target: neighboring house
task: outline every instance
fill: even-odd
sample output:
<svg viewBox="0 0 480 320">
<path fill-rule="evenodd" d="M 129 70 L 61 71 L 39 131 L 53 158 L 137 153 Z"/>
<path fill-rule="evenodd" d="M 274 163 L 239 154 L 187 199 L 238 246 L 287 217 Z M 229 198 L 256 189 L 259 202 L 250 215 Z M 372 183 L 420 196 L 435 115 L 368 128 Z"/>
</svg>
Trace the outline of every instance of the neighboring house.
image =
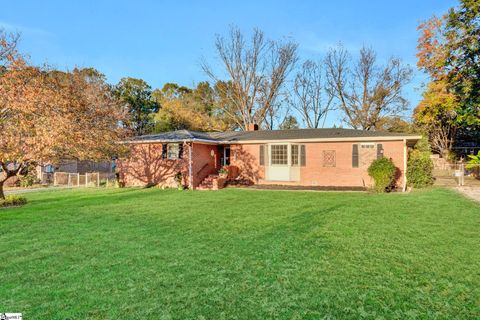
<svg viewBox="0 0 480 320">
<path fill-rule="evenodd" d="M 198 132 L 183 130 L 135 137 L 124 142 L 132 146 L 129 158 L 117 161 L 121 182 L 127 186 L 161 185 L 166 186 L 176 186 L 175 176 L 181 174 L 183 184 L 191 189 L 212 187 L 212 180 L 217 179 L 215 175 L 222 166 L 228 166 L 230 174 L 229 178 L 248 180 L 255 184 L 306 186 L 357 187 L 367 187 L 373 184 L 367 172 L 368 167 L 374 159 L 384 156 L 392 159 L 398 169 L 397 186 L 405 187 L 405 172 L 409 147 L 413 146 L 421 137 L 409 134 L 334 128 L 330 129 L 304 129 L 261 131 L 255 130 L 258 126 L 252 126 L 253 130 L 241 132 Z"/>
</svg>

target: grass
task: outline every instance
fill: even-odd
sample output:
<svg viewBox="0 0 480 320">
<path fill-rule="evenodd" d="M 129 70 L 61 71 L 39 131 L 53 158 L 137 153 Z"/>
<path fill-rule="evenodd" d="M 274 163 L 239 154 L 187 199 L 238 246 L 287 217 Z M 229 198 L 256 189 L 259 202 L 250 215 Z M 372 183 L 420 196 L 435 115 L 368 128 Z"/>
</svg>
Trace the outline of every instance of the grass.
<svg viewBox="0 0 480 320">
<path fill-rule="evenodd" d="M 24 208 L 0 209 L 0 312 L 22 312 L 25 319 L 347 319 L 451 319 L 480 319 L 480 206 L 445 188 L 407 194 L 374 195 L 362 193 L 337 193 L 225 190 L 214 192 L 180 192 L 175 190 L 141 189 L 90 189 L 32 193 L 26 194 L 30 202 Z"/>
</svg>

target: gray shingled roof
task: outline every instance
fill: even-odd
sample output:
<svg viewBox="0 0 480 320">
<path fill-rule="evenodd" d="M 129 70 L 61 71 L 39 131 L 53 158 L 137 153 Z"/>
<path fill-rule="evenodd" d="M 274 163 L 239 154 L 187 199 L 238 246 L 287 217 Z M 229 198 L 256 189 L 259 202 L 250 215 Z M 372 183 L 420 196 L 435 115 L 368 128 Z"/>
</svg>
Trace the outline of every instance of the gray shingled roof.
<svg viewBox="0 0 480 320">
<path fill-rule="evenodd" d="M 410 137 L 415 138 L 419 135 L 411 134 L 386 132 L 384 131 L 368 131 L 351 129 L 335 128 L 326 128 L 324 129 L 302 129 L 280 130 L 237 131 L 231 132 L 201 132 L 185 130 L 180 130 L 155 134 L 134 137 L 128 141 L 133 142 L 151 141 L 166 142 L 193 141 L 202 141 L 215 143 L 222 142 L 237 142 L 260 141 L 287 140 L 318 139 L 353 138 L 378 137 Z"/>
</svg>

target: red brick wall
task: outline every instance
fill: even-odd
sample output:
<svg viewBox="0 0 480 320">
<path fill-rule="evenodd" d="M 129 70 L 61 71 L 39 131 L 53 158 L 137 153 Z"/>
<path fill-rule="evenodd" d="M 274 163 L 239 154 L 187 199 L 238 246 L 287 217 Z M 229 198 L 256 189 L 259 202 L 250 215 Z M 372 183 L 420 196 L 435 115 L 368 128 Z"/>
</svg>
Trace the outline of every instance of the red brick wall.
<svg viewBox="0 0 480 320">
<path fill-rule="evenodd" d="M 263 180 L 265 175 L 264 170 L 264 166 L 259 165 L 259 144 L 246 144 L 244 145 L 231 145 L 231 157 L 230 164 L 238 168 L 239 172 L 241 178 L 250 180 L 255 183 L 259 183 L 262 178 Z"/>
<path fill-rule="evenodd" d="M 364 149 L 360 147 L 361 142 L 335 142 L 313 143 L 304 143 L 306 147 L 306 165 L 300 168 L 300 180 L 292 182 L 281 182 L 265 181 L 264 167 L 259 165 L 259 144 L 237 145 L 232 145 L 232 160 L 231 164 L 239 168 L 241 177 L 252 180 L 253 182 L 263 184 L 285 184 L 311 186 L 369 186 L 373 183 L 368 175 L 367 170 L 372 160 L 376 159 L 376 147 L 377 143 L 382 143 L 384 151 L 384 156 L 392 159 L 399 171 L 397 175 L 397 185 L 402 186 L 403 160 L 403 141 L 377 141 L 373 149 Z M 324 167 L 323 162 L 324 151 L 330 151 L 335 150 L 335 167 Z M 355 143 L 359 145 L 359 168 L 352 168 L 352 145 Z"/>
<path fill-rule="evenodd" d="M 131 145 L 130 156 L 126 159 L 122 159 L 117 162 L 118 168 L 120 172 L 120 177 L 126 186 L 138 186 L 157 185 L 172 187 L 176 187 L 177 185 L 174 177 L 178 172 L 182 172 L 183 176 L 183 184 L 188 185 L 188 146 L 184 145 L 183 159 L 175 160 L 162 159 L 162 143 L 157 144 L 139 144 Z"/>
<path fill-rule="evenodd" d="M 193 180 L 193 185 L 195 189 L 198 185 L 202 182 L 204 178 L 210 174 L 218 172 L 219 166 L 219 157 L 218 148 L 216 145 L 212 145 L 193 143 L 192 156 L 193 160 L 192 164 Z M 211 155 L 213 150 L 213 156 Z"/>
<path fill-rule="evenodd" d="M 175 160 L 162 159 L 162 143 L 154 144 L 149 144 L 138 144 L 132 145 L 130 155 L 125 159 L 119 160 L 117 164 L 120 172 L 121 180 L 128 186 L 138 186 L 157 185 L 169 187 L 176 187 L 175 175 L 180 171 L 183 176 L 183 185 L 189 185 L 189 145 L 184 143 L 183 159 Z M 219 160 L 218 147 L 215 145 L 200 144 L 194 143 L 192 150 L 192 158 L 193 186 L 197 187 L 205 177 L 212 173 L 215 173 L 219 168 L 218 164 Z M 213 149 L 214 155 L 210 155 Z"/>
<path fill-rule="evenodd" d="M 359 168 L 352 168 L 352 142 L 345 142 L 305 143 L 306 149 L 306 166 L 300 168 L 300 180 L 292 182 L 274 182 L 265 180 L 265 167 L 259 165 L 259 144 L 231 145 L 231 165 L 239 169 L 240 177 L 261 184 L 286 184 L 310 186 L 370 186 L 372 182 L 366 171 L 372 160 L 376 158 L 376 143 L 382 143 L 384 151 L 384 156 L 392 159 L 399 170 L 398 174 L 397 185 L 402 185 L 403 159 L 403 141 L 381 141 L 375 142 L 375 148 L 369 149 L 360 148 L 361 141 L 355 143 L 359 144 Z M 118 166 L 120 170 L 122 179 L 127 186 L 142 186 L 153 184 L 176 187 L 176 183 L 174 177 L 177 172 L 182 172 L 184 186 L 189 184 L 189 145 L 184 145 L 183 160 L 172 160 L 162 159 L 162 144 L 138 144 L 132 146 L 130 157 L 119 162 Z M 220 167 L 220 156 L 217 145 L 212 145 L 193 143 L 192 155 L 193 187 L 197 187 L 205 177 L 212 173 L 216 173 Z M 335 167 L 327 167 L 323 165 L 323 152 L 335 150 Z"/>
</svg>

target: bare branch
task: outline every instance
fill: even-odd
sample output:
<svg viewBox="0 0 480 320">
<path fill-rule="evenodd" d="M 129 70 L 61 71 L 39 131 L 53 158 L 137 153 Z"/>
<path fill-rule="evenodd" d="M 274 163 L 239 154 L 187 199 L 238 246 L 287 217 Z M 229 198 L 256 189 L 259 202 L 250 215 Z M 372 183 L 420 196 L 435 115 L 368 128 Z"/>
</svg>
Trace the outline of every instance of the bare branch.
<svg viewBox="0 0 480 320">
<path fill-rule="evenodd" d="M 243 35 L 238 28 L 232 26 L 228 38 L 217 36 L 215 46 L 218 56 L 221 61 L 230 85 L 220 87 L 224 90 L 221 94 L 230 101 L 223 106 L 229 110 L 224 110 L 225 114 L 230 115 L 242 130 L 247 130 L 249 124 L 256 123 L 262 123 L 270 112 L 277 106 L 276 101 L 288 75 L 297 61 L 297 44 L 290 41 L 285 42 L 266 40 L 262 31 L 255 29 L 249 43 L 246 42 Z M 222 80 L 204 60 L 202 66 L 203 70 L 215 83 Z"/>
<path fill-rule="evenodd" d="M 289 101 L 289 105 L 299 112 L 308 128 L 319 128 L 321 120 L 326 118 L 328 111 L 332 110 L 333 95 L 332 91 L 327 89 L 324 83 L 323 75 L 323 71 L 320 64 L 310 60 L 306 60 L 303 64 L 300 70 L 295 77 L 291 94 L 292 97 Z"/>
<path fill-rule="evenodd" d="M 329 89 L 333 94 L 338 102 L 344 114 L 343 122 L 356 129 L 375 130 L 382 118 L 386 116 L 396 115 L 405 110 L 409 104 L 403 96 L 402 90 L 411 79 L 412 71 L 409 66 L 404 66 L 399 59 L 391 58 L 386 65 L 382 67 L 377 64 L 376 53 L 372 48 L 363 47 L 360 51 L 358 60 L 353 63 L 347 51 L 341 45 L 336 48 L 332 48 L 325 59 L 327 70 L 327 81 Z"/>
</svg>

